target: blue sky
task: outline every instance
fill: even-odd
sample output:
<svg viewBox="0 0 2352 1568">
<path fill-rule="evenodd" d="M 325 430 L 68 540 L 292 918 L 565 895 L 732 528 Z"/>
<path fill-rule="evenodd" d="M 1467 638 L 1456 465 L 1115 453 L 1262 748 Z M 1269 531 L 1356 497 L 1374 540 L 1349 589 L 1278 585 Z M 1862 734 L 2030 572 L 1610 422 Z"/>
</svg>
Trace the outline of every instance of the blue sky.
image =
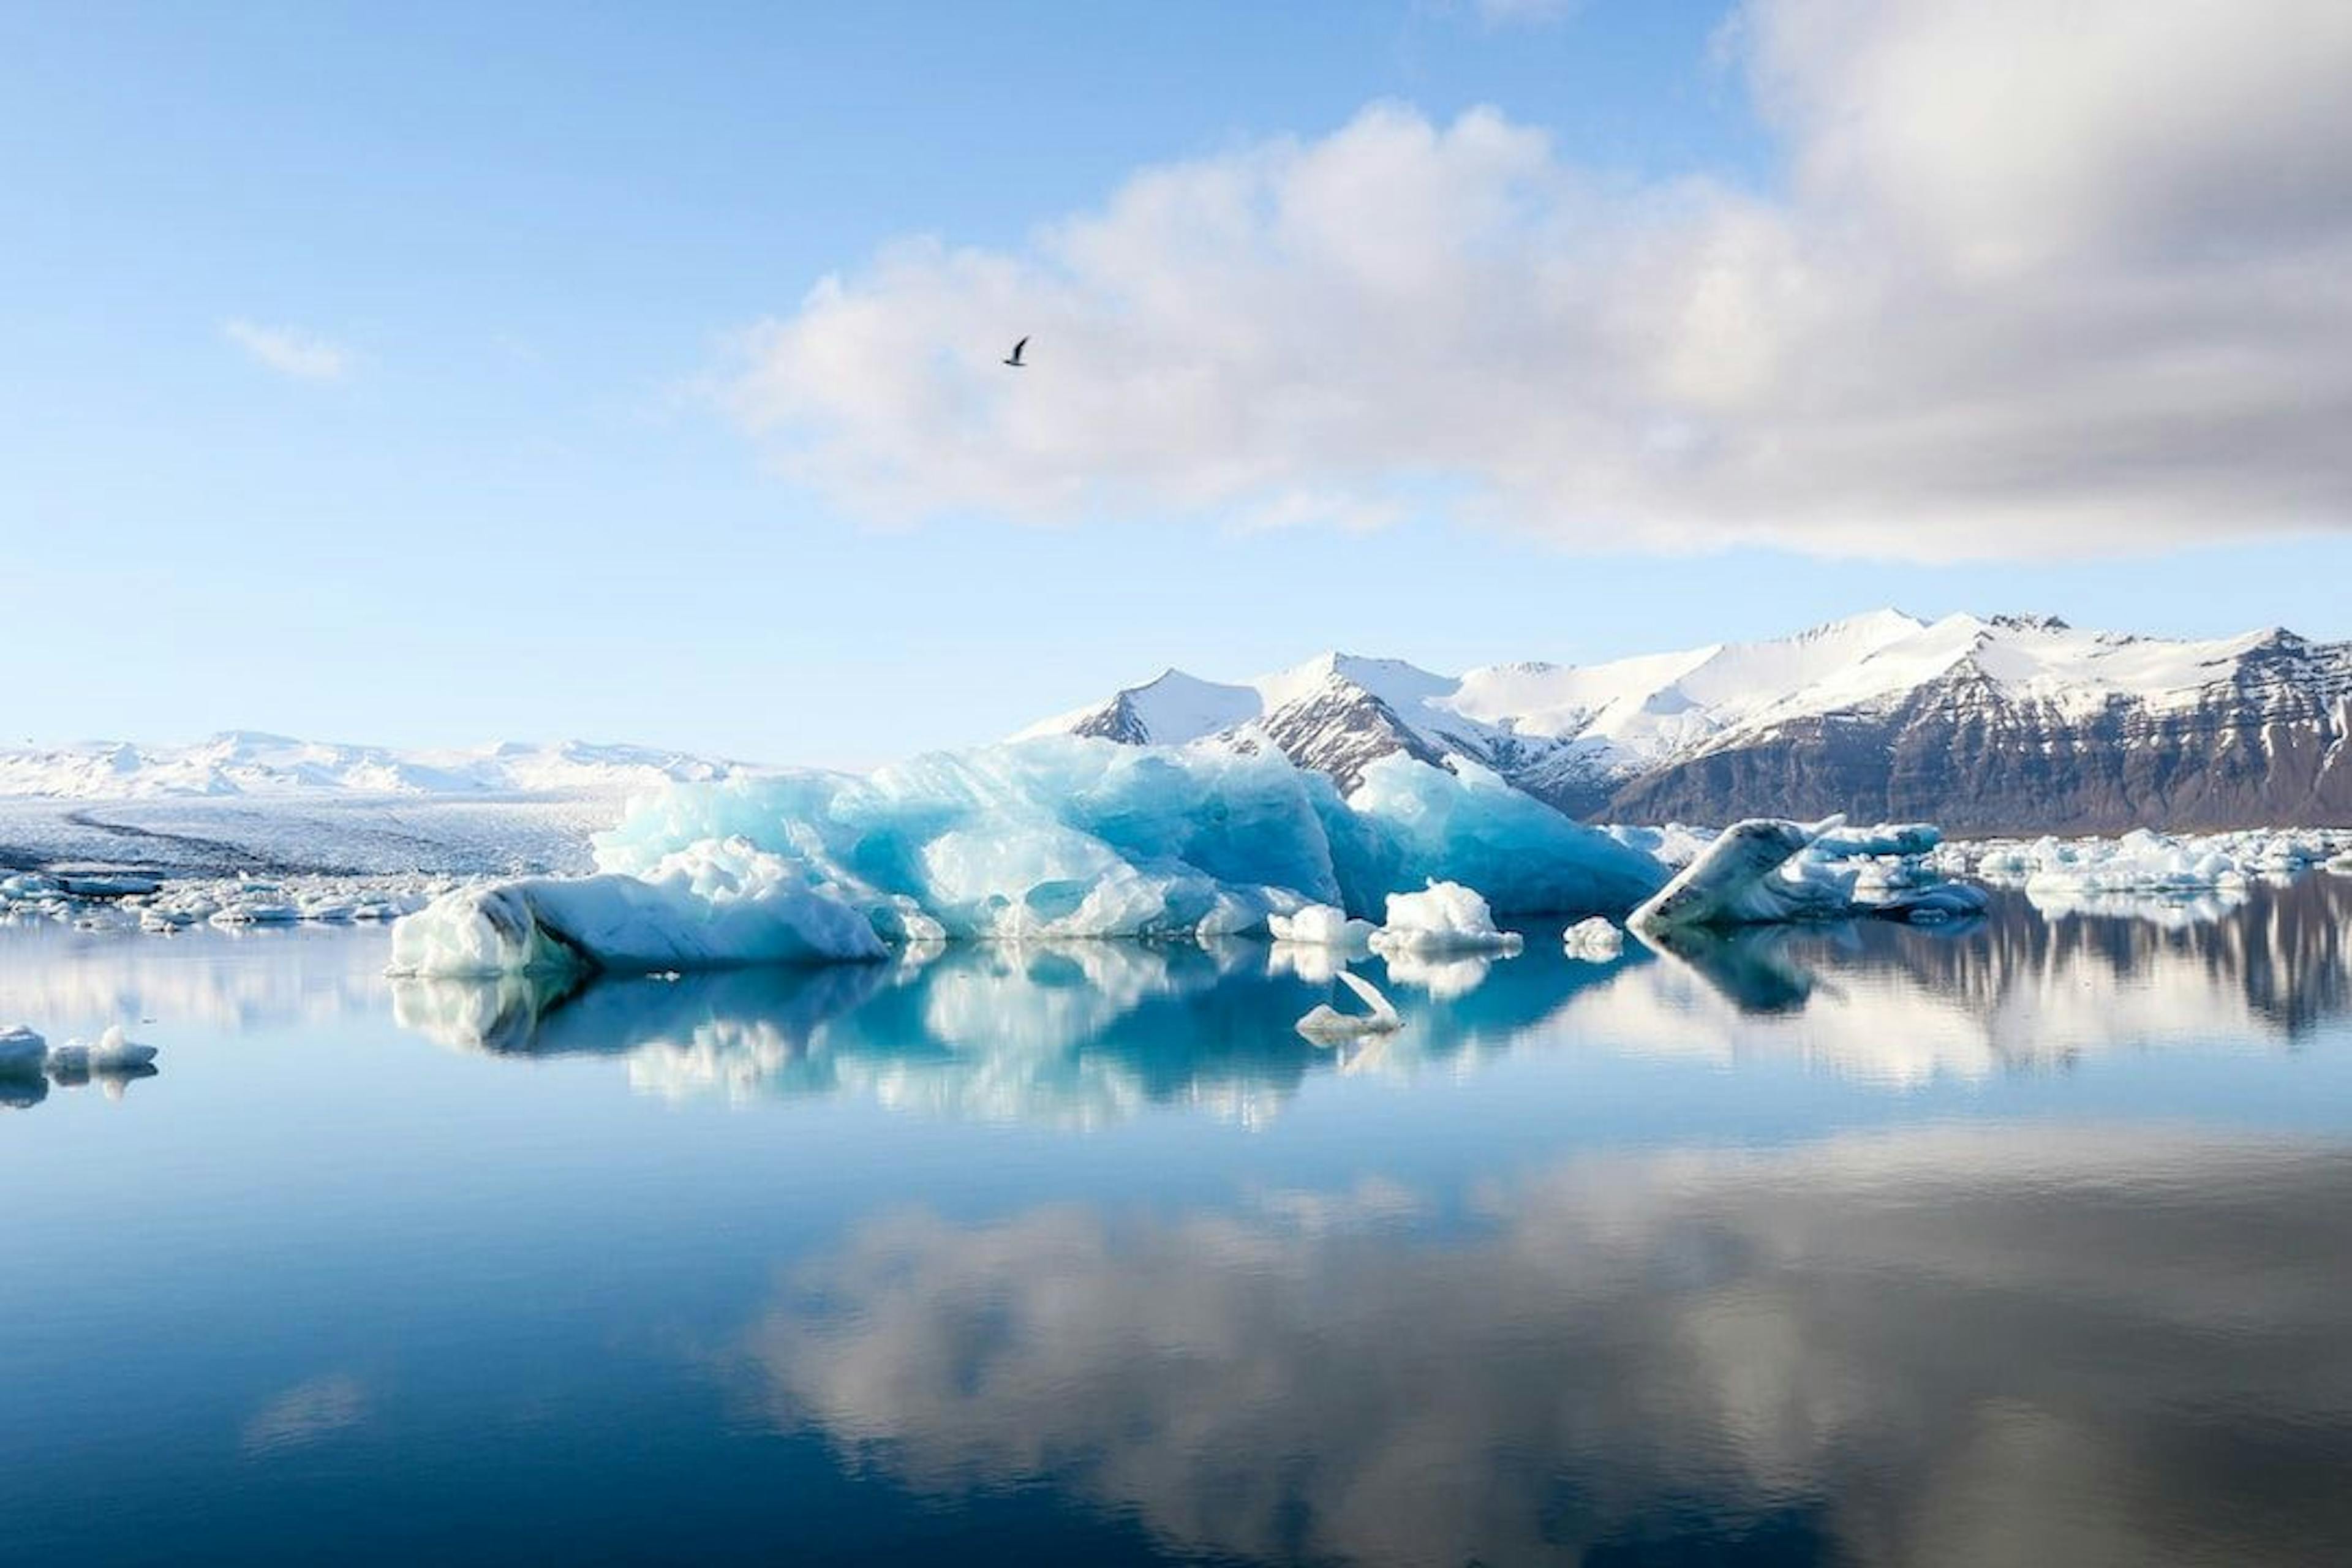
<svg viewBox="0 0 2352 1568">
<path fill-rule="evenodd" d="M 1188 468 L 1213 468 L 1198 411 L 1148 429 L 1157 400 L 1135 396 L 1178 373 L 1131 351 L 1113 391 L 1055 405 L 1077 346 L 1171 342 L 1052 237 L 1076 220 L 1167 250 L 1168 232 L 1115 216 L 1140 170 L 1244 171 L 1252 203 L 1289 203 L 1308 180 L 1293 163 L 1374 171 L 1345 235 L 1422 234 L 1444 212 L 1390 204 L 1401 148 L 1444 191 L 1486 177 L 1535 216 L 1502 230 L 1504 291 L 1570 259 L 1617 322 L 1650 321 L 1628 256 L 1704 208 L 1708 256 L 1796 245 L 1821 273 L 1819 214 L 1872 202 L 1820 106 L 1879 101 L 1851 63 L 1823 64 L 1809 16 L 1834 0 L 1769 0 L 1738 31 L 1719 5 L 26 5 L 0 16 L 0 571 L 18 628 L 5 740 L 179 739 L 232 726 L 397 743 L 463 743 L 499 735 L 634 740 L 841 764 L 986 739 L 1171 663 L 1229 677 L 1297 660 L 1319 647 L 1399 655 L 1439 668 L 1547 657 L 1567 661 L 1769 634 L 1885 604 L 1919 612 L 2049 609 L 2083 623 L 2214 635 L 2284 622 L 2315 635 L 2352 635 L 2339 475 L 2280 415 L 2194 454 L 2187 423 L 2119 428 L 2101 403 L 2029 409 L 2038 438 L 1990 423 L 1916 448 L 1877 426 L 1784 426 L 1754 401 L 1795 408 L 1841 395 L 1786 368 L 1732 393 L 1710 363 L 1688 409 L 1645 391 L 1636 426 L 1597 411 L 1612 377 L 1664 384 L 1617 353 L 1578 361 L 1558 329 L 1524 354 L 1493 322 L 1472 321 L 1455 347 L 1401 343 L 1392 385 L 1301 330 L 1297 363 L 1244 353 L 1182 371 L 1252 434 L 1231 480 L 1196 486 Z M 2031 342 L 2011 305 L 2032 287 L 2241 300 L 2246 274 L 2189 276 L 2180 235 L 2225 218 L 2266 266 L 2317 265 L 2336 231 L 2173 200 L 2188 174 L 2106 228 L 2048 240 L 2032 272 L 1970 284 L 1991 325 Z M 1459 292 L 1453 252 L 1282 249 L 1212 255 L 1209 235 L 1166 287 L 1187 293 L 1165 328 L 1239 301 L 1326 297 L 1313 269 L 1389 267 L 1384 289 Z M 1592 488 L 1626 431 L 1809 454 L 1668 482 L 1648 469 Z M 2159 342 L 2167 363 L 2248 366 L 2255 390 L 2288 389 L 2309 324 L 2251 345 Z M 939 355 L 986 354 L 1025 330 L 1041 340 L 1017 394 L 1035 407 L 990 403 L 966 428 L 961 398 L 1013 396 Z M 1810 342 L 1885 344 L 1888 359 L 1951 363 L 1944 344 L 1835 321 Z M 2040 208 L 1904 210 L 2045 239 Z M 1444 426 L 1461 389 L 1526 376 L 1475 428 Z M 2215 407 L 2287 404 L 2326 416 L 2337 385 L 2252 400 L 2214 371 Z M 1377 341 L 1385 319 L 1333 313 L 1330 343 Z M 1344 419 L 1255 417 L 1255 406 L 1359 404 Z M 1982 499 L 1978 559 L 1936 560 Z M 1824 488 L 1813 452 L 1869 482 Z M 2251 54 L 2241 75 L 2291 102 Z M 1917 389 L 1874 386 L 1866 401 L 1900 403 Z"/>
</svg>

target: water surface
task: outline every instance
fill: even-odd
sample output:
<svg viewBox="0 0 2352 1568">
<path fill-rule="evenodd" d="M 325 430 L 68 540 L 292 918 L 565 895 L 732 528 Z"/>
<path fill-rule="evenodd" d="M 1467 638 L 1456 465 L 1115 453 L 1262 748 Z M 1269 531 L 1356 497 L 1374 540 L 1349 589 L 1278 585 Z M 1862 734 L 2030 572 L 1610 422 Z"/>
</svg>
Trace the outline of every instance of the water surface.
<svg viewBox="0 0 2352 1568">
<path fill-rule="evenodd" d="M 1291 1022 L 1330 994 L 1328 955 L 1263 947 L 950 949 L 886 966 L 543 988 L 388 982 L 381 931 L 122 938 L 47 927 L 0 931 L 0 1011 L 60 1040 L 120 1020 L 163 1052 L 152 1079 L 14 1089 L 0 1124 L 9 1244 L 0 1286 L 0 1560 L 14 1562 L 772 1561 L 1551 1563 L 2310 1563 L 2352 1556 L 2352 881 L 2321 877 L 2219 908 L 2045 920 L 2013 900 L 1970 930 L 1769 931 L 1593 966 L 1560 958 L 1549 928 L 1516 960 L 1411 966 L 1360 961 L 1407 1014 L 1398 1037 L 1333 1052 L 1299 1039 Z"/>
</svg>

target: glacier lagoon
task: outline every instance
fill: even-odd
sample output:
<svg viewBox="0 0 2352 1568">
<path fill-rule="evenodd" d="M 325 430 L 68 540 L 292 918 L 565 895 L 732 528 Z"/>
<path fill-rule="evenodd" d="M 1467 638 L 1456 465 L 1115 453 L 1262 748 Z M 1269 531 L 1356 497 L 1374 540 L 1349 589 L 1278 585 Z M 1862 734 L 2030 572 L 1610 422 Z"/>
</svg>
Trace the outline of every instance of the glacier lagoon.
<svg viewBox="0 0 2352 1568">
<path fill-rule="evenodd" d="M 0 1279 L 0 1562 L 565 1560 L 1259 1562 L 2328 1562 L 2352 1546 L 2352 879 L 2326 873 L 2117 914 L 1999 893 L 1983 921 L 1676 932 L 1588 958 L 1531 923 L 1518 953 L 1371 952 L 1250 941 L 910 944 L 877 963 L 647 978 L 388 979 L 385 931 L 320 928 L 141 936 L 45 924 L 0 931 L 0 1015 L 64 1041 L 121 1024 L 159 1049 L 152 1077 L 18 1092 L 0 1116 L 12 1247 Z M 1292 1030 L 1344 965 L 1378 982 L 1402 1014 L 1394 1032 L 1324 1047 Z"/>
</svg>

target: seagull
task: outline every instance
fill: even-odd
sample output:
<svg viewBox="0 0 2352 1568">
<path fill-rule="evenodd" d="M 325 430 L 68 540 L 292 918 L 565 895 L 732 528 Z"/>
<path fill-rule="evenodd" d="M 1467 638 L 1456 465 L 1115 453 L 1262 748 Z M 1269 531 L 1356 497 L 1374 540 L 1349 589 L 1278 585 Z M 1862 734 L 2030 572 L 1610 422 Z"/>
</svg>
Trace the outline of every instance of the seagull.
<svg viewBox="0 0 2352 1568">
<path fill-rule="evenodd" d="M 1025 368 L 1023 353 L 1029 338 L 1025 335 L 1013 345 L 1010 354 L 1000 363 L 1014 368 Z"/>
</svg>

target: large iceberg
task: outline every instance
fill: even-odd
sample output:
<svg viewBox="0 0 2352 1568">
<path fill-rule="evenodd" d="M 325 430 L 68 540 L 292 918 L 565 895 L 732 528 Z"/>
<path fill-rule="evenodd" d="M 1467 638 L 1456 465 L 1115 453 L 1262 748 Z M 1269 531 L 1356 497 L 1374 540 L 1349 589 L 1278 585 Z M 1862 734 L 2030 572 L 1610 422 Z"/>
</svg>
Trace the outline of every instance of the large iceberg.
<svg viewBox="0 0 2352 1568">
<path fill-rule="evenodd" d="M 572 967 L 642 972 L 764 963 L 875 959 L 889 945 L 930 939 L 1194 938 L 1268 931 L 1271 921 L 1322 904 L 1358 919 L 1384 910 L 1389 896 L 1450 881 L 1478 889 L 1496 914 L 1622 912 L 1658 889 L 1666 871 L 1654 858 L 1580 825 L 1466 761 L 1442 769 L 1399 754 L 1374 761 L 1351 795 L 1279 756 L 1131 747 L 1073 737 L 1051 737 L 962 752 L 933 754 L 863 775 L 808 772 L 674 787 L 635 801 L 621 824 L 596 840 L 597 877 L 530 879 L 451 892 L 396 927 L 394 969 L 409 973 L 485 974 Z"/>
</svg>

